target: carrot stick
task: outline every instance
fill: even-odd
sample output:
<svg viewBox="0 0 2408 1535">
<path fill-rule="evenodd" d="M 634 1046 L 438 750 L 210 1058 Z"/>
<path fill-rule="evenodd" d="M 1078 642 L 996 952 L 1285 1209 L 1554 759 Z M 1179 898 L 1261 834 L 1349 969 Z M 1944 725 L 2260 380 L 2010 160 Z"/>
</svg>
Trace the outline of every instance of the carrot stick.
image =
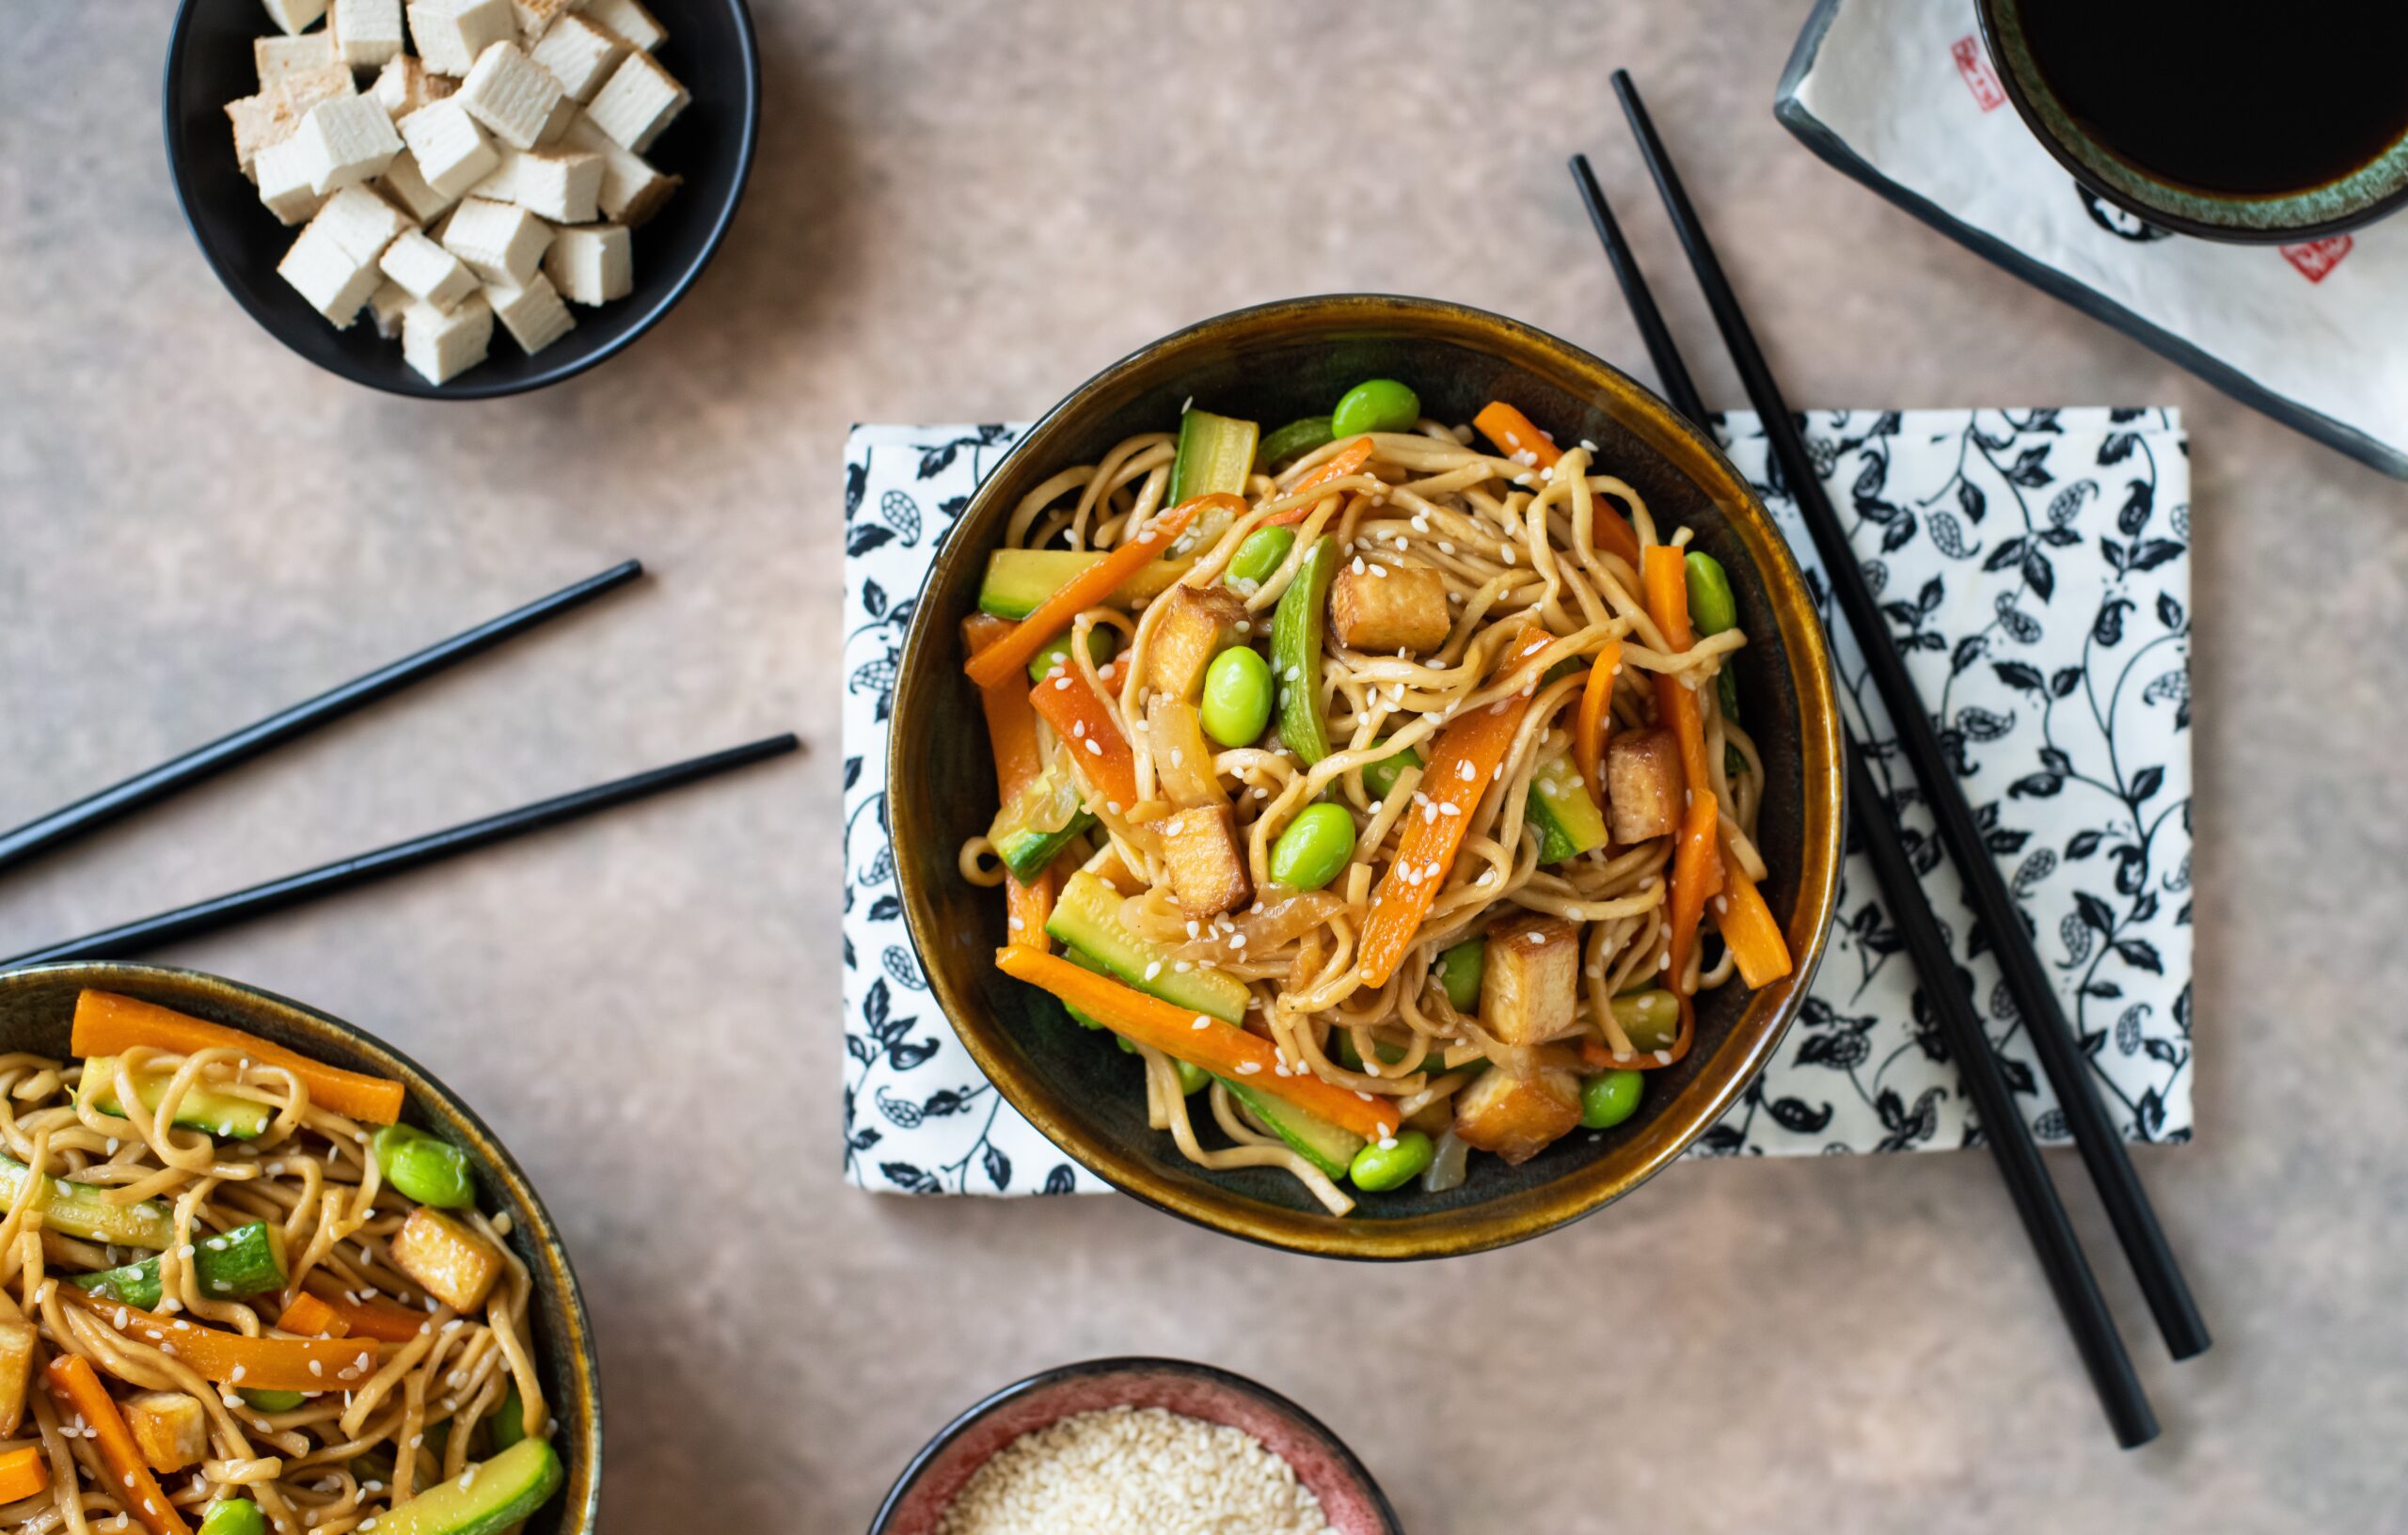
<svg viewBox="0 0 2408 1535">
<path fill-rule="evenodd" d="M 1091 789 L 1101 794 L 1108 805 L 1123 811 L 1136 804 L 1133 753 L 1109 708 L 1080 673 L 1068 672 L 1038 684 L 1028 697 L 1033 709 L 1055 729 L 1071 762 Z"/>
<path fill-rule="evenodd" d="M 0 1504 L 9 1503 L 40 1494 L 50 1486 L 50 1472 L 42 1446 L 30 1445 L 0 1455 Z"/>
<path fill-rule="evenodd" d="M 275 1324 L 278 1330 L 298 1335 L 340 1338 L 349 1335 L 350 1325 L 325 1301 L 305 1291 L 294 1296 L 286 1306 Z"/>
<path fill-rule="evenodd" d="M 77 1354 L 61 1353 L 54 1357 L 44 1371 L 49 1387 L 92 1432 L 103 1461 L 119 1483 L 110 1490 L 153 1535 L 190 1535 L 190 1528 L 153 1477 L 119 1411 L 89 1362 Z"/>
<path fill-rule="evenodd" d="M 1576 712 L 1574 737 L 1574 757 L 1581 777 L 1598 806 L 1606 805 L 1608 799 L 1604 776 L 1604 754 L 1611 718 L 1610 700 L 1621 657 L 1620 641 L 1608 639 L 1593 660 Z"/>
<path fill-rule="evenodd" d="M 1369 435 L 1355 439 L 1304 476 L 1292 486 L 1278 493 L 1281 498 L 1331 483 L 1360 471 L 1372 456 L 1373 445 Z M 1290 525 L 1304 520 L 1326 497 L 1303 503 L 1267 518 L 1261 527 Z"/>
<path fill-rule="evenodd" d="M 429 1314 L 379 1297 L 365 1297 L 355 1302 L 341 1295 L 333 1279 L 312 1282 L 309 1293 L 326 1306 L 341 1321 L 349 1336 L 387 1342 L 406 1342 L 416 1337 L 429 1321 Z"/>
<path fill-rule="evenodd" d="M 1670 923 L 1670 971 L 1671 989 L 1684 998 L 1691 994 L 1687 971 L 1706 903 L 1721 886 L 1723 872 L 1719 847 L 1719 814 L 1715 796 L 1708 791 L 1698 794 L 1689 803 L 1676 842 L 1668 919 Z"/>
<path fill-rule="evenodd" d="M 974 656 L 966 668 L 972 680 L 983 689 L 999 683 L 1025 665 L 1049 640 L 1069 628 L 1078 612 L 1102 602 L 1148 563 L 1160 556 L 1207 504 L 1221 502 L 1243 514 L 1244 503 L 1233 495 L 1197 497 L 1156 517 L 1140 535 L 1110 551 L 1101 562 L 1079 574 L 1038 606 L 1014 629 Z"/>
<path fill-rule="evenodd" d="M 1017 674 L 1007 674 L 994 685 L 980 687 L 981 701 L 994 754 L 1000 803 L 1009 804 L 1042 769 L 1035 729 L 1036 716 Z M 1047 876 L 1031 885 L 1006 872 L 1007 926 L 1014 942 L 1046 945 L 1043 930 L 1051 912 L 1055 887 Z M 980 612 L 964 621 L 964 641 L 974 657 L 1006 637 L 1015 626 L 1008 621 Z"/>
<path fill-rule="evenodd" d="M 1642 562 L 1642 582 L 1647 606 L 1671 653 L 1686 652 L 1695 641 L 1688 612 L 1684 560 L 1678 548 L 1659 544 L 1647 550 Z M 1658 673 L 1654 680 L 1660 721 L 1673 728 L 1680 749 L 1686 788 L 1694 795 L 1706 792 L 1711 782 L 1706 760 L 1702 710 L 1694 689 L 1677 676 Z"/>
<path fill-rule="evenodd" d="M 1734 956 L 1743 981 L 1751 988 L 1760 988 L 1791 973 L 1792 963 L 1783 935 L 1754 883 L 1739 868 L 1732 867 L 1725 871 L 1721 905 L 1717 915 L 1718 926 Z"/>
<path fill-rule="evenodd" d="M 1378 889 L 1364 926 L 1358 952 L 1358 978 L 1367 986 L 1384 986 L 1402 963 L 1433 900 L 1442 887 L 1476 808 L 1493 780 L 1529 707 L 1529 693 L 1512 695 L 1451 721 L 1435 739 L 1418 790 L 1439 808 L 1437 815 L 1417 815 L 1404 817 L 1397 853 Z M 1508 647 L 1509 666 L 1544 645 L 1553 637 L 1534 626 L 1524 629 Z"/>
<path fill-rule="evenodd" d="M 342 1338 L 282 1338 L 254 1337 L 198 1325 L 175 1318 L 154 1314 L 62 1285 L 57 1292 L 119 1331 L 132 1341 L 166 1351 L 208 1381 L 260 1389 L 319 1392 L 356 1389 L 373 1374 L 378 1360 L 374 1342 Z"/>
<path fill-rule="evenodd" d="M 1529 454 L 1528 461 L 1534 469 L 1552 468 L 1562 456 L 1562 451 L 1518 409 L 1504 403 L 1492 401 L 1474 417 L 1473 423 L 1507 458 Z M 1593 533 L 1601 546 L 1637 567 L 1641 560 L 1636 534 L 1627 519 L 1607 506 L 1597 504 Z"/>
<path fill-rule="evenodd" d="M 1394 1135 L 1399 1117 L 1392 1103 L 1332 1085 L 1304 1069 L 1281 1076 L 1279 1057 L 1270 1042 L 1228 1022 L 1178 1006 L 1083 969 L 1065 958 L 1025 948 L 1010 947 L 998 951 L 996 963 L 1005 973 L 1048 991 L 1125 1037 L 1221 1076 L 1247 1080 L 1249 1085 L 1289 1101 L 1372 1141 Z"/>
<path fill-rule="evenodd" d="M 313 1105 L 377 1125 L 396 1123 L 406 1094 L 401 1083 L 329 1067 L 252 1035 L 117 994 L 87 989 L 79 995 L 71 1036 L 71 1049 L 82 1057 L 114 1056 L 139 1046 L 188 1055 L 206 1049 L 226 1048 L 241 1052 L 255 1063 L 288 1068 L 306 1084 Z"/>
</svg>

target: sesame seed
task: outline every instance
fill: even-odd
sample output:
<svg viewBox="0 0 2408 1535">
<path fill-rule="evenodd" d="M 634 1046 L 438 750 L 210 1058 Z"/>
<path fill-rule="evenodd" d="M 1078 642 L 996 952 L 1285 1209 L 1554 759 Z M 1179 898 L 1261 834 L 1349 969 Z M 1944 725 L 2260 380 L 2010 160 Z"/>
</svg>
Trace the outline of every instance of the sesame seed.
<svg viewBox="0 0 2408 1535">
<path fill-rule="evenodd" d="M 1192 1026 L 1193 1030 L 1201 1031 L 1208 1029 L 1212 1021 L 1208 1016 L 1198 1015 L 1194 1021 Z"/>
<path fill-rule="evenodd" d="M 1251 1075 L 1259 1073 L 1261 1069 L 1259 1062 L 1248 1060 L 1238 1064 L 1236 1068 L 1237 1074 L 1245 1075 Z"/>
<path fill-rule="evenodd" d="M 1093 754 L 1100 755 L 1103 754 L 1103 750 L 1099 741 L 1091 738 L 1085 741 L 1086 750 Z"/>
<path fill-rule="evenodd" d="M 1654 1052 L 1655 1058 L 1659 1065 L 1670 1065 L 1672 1058 L 1669 1050 L 1659 1049 Z"/>
</svg>

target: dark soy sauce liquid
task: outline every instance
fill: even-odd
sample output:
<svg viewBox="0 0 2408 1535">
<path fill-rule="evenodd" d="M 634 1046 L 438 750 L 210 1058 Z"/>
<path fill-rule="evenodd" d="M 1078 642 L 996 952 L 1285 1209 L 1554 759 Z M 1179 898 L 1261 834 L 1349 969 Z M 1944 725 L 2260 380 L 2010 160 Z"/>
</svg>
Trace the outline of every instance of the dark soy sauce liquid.
<svg viewBox="0 0 2408 1535">
<path fill-rule="evenodd" d="M 2202 190 L 2247 195 L 2292 193 L 2345 177 L 2377 158 L 2408 129 L 2408 0 L 2020 0 L 2021 26 L 2036 65 L 2065 105 L 2099 142 L 2147 171 Z"/>
</svg>

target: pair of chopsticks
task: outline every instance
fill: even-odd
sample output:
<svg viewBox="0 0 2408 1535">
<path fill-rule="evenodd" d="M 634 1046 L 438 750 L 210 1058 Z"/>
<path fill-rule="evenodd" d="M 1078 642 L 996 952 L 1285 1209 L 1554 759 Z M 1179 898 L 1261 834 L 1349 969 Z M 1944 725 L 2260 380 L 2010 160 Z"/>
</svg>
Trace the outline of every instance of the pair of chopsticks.
<svg viewBox="0 0 2408 1535">
<path fill-rule="evenodd" d="M 356 887 L 800 749 L 796 736 L 784 734 L 532 803 L 1 960 L 0 968 L 60 960 L 118 958 Z M 249 725 L 0 835 L 0 870 L 68 842 L 279 746 L 558 617 L 639 578 L 642 566 L 630 560 Z"/>
<path fill-rule="evenodd" d="M 1626 71 L 1616 71 L 1612 81 L 1635 138 L 1822 560 L 1830 582 L 1979 919 L 2107 1213 L 2174 1359 L 2191 1358 L 2210 1346 L 2209 1335 L 2124 1146 L 2088 1077 L 2088 1065 L 1955 775 L 1801 437 L 1666 150 Z M 1977 1112 L 1984 1133 L 2120 1446 L 2132 1448 L 2157 1436 L 2158 1423 L 2053 1185 L 1957 972 L 1947 941 L 1851 734 L 1846 744 L 1848 800 L 1881 889 Z M 1574 156 L 1571 169 L 1671 403 L 1703 428 L 1709 416 L 1584 154 Z"/>
</svg>

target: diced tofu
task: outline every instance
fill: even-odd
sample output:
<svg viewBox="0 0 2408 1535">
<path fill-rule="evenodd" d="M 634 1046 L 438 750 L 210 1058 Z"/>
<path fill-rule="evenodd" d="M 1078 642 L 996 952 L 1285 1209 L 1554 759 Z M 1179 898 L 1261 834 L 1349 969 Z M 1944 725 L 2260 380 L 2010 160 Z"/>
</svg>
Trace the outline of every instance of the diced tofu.
<svg viewBox="0 0 2408 1535">
<path fill-rule="evenodd" d="M 402 337 L 404 312 L 418 301 L 409 293 L 388 278 L 381 283 L 367 301 L 367 308 L 377 335 L 386 340 Z"/>
<path fill-rule="evenodd" d="M 1230 808 L 1226 805 L 1182 810 L 1158 824 L 1175 897 L 1190 919 L 1206 919 L 1240 907 L 1253 898 L 1251 883 Z"/>
<path fill-rule="evenodd" d="M 1402 650 L 1418 654 L 1443 646 L 1450 629 L 1444 580 L 1438 570 L 1368 560 L 1359 572 L 1352 567 L 1341 570 L 1331 586 L 1329 615 L 1339 644 L 1348 648 L 1378 655 Z"/>
<path fill-rule="evenodd" d="M 156 1473 L 178 1472 L 203 1460 L 209 1450 L 204 1409 L 198 1400 L 180 1391 L 151 1391 L 134 1396 L 122 1403 L 122 1414 L 147 1465 Z"/>
<path fill-rule="evenodd" d="M 341 60 L 356 69 L 379 67 L 403 51 L 405 43 L 403 0 L 336 0 L 330 8 L 328 30 Z"/>
<path fill-rule="evenodd" d="M 320 103 L 354 93 L 353 78 L 347 67 L 336 63 L 289 71 L 272 87 L 262 88 L 258 94 L 230 103 L 225 108 L 232 127 L 238 163 L 247 176 L 253 174 L 256 156 L 261 150 L 293 137 L 303 118 Z"/>
<path fill-rule="evenodd" d="M 515 40 L 518 31 L 510 0 L 408 0 L 408 18 L 411 36 L 425 68 L 437 74 L 455 77 L 467 76 L 484 49 L 498 42 Z"/>
<path fill-rule="evenodd" d="M 312 220 L 311 228 L 324 229 L 346 254 L 364 263 L 373 264 L 394 239 L 409 228 L 409 222 L 390 204 L 364 187 L 346 187 L 333 195 Z"/>
<path fill-rule="evenodd" d="M 563 94 L 554 106 L 537 135 L 537 148 L 548 148 L 559 146 L 572 124 L 583 117 L 582 107 Z"/>
<path fill-rule="evenodd" d="M 495 314 L 527 354 L 534 355 L 574 329 L 575 321 L 550 280 L 538 271 L 522 286 L 488 285 L 484 293 Z"/>
<path fill-rule="evenodd" d="M 327 11 L 327 0 L 263 0 L 264 8 L 270 17 L 281 30 L 290 35 L 298 35 L 316 24 Z"/>
<path fill-rule="evenodd" d="M 631 239 L 625 226 L 604 223 L 558 229 L 545 258 L 544 269 L 562 296 L 572 303 L 594 306 L 626 296 L 632 290 Z"/>
<path fill-rule="evenodd" d="M 497 170 L 472 191 L 474 196 L 491 200 L 511 202 L 553 223 L 571 225 L 592 223 L 597 216 L 597 199 L 605 167 L 601 155 L 573 149 L 558 152 L 541 150 L 524 151 L 504 149 Z"/>
<path fill-rule="evenodd" d="M 1680 821 L 1681 772 L 1678 743 L 1670 727 L 1617 734 L 1608 743 L 1606 768 L 1608 828 L 1613 843 L 1626 846 L 1674 833 Z"/>
<path fill-rule="evenodd" d="M 369 92 L 382 102 L 396 123 L 420 108 L 452 94 L 457 87 L 457 81 L 430 71 L 419 58 L 404 54 L 387 62 Z"/>
<path fill-rule="evenodd" d="M 253 163 L 253 173 L 263 204 L 286 226 L 307 222 L 328 200 L 312 187 L 307 158 L 290 138 L 262 150 Z"/>
<path fill-rule="evenodd" d="M 406 230 L 394 240 L 378 260 L 384 276 L 404 289 L 414 298 L 447 312 L 480 286 L 476 277 L 459 259 L 417 229 Z"/>
<path fill-rule="evenodd" d="M 24 1419 L 33 1363 L 38 1344 L 38 1330 L 12 1306 L 8 1306 L 9 1320 L 0 1323 L 0 1437 L 15 1437 Z"/>
<path fill-rule="evenodd" d="M 382 175 L 404 146 L 382 104 L 373 97 L 354 95 L 322 103 L 310 109 L 293 135 L 316 192 L 329 193 Z"/>
<path fill-rule="evenodd" d="M 589 0 L 581 11 L 587 19 L 626 40 L 633 47 L 649 52 L 657 48 L 667 38 L 666 28 L 637 0 Z"/>
<path fill-rule="evenodd" d="M 502 1261 L 499 1253 L 481 1235 L 464 1224 L 429 1207 L 415 1207 L 388 1244 L 395 1267 L 456 1311 L 468 1314 L 481 1306 L 501 1273 Z"/>
<path fill-rule="evenodd" d="M 428 104 L 402 119 L 398 129 L 428 187 L 443 197 L 456 198 L 489 175 L 499 163 L 498 151 L 455 95 Z"/>
<path fill-rule="evenodd" d="M 300 70 L 322 68 L 336 61 L 330 40 L 325 33 L 293 37 L 264 37 L 254 40 L 253 50 L 259 84 L 264 89 L 277 85 L 287 75 Z"/>
<path fill-rule="evenodd" d="M 641 156 L 626 150 L 580 113 L 570 124 L 562 141 L 568 146 L 603 154 L 605 168 L 598 202 L 603 215 L 631 229 L 642 225 L 655 214 L 683 179 L 658 172 Z"/>
<path fill-rule="evenodd" d="M 498 139 L 520 150 L 533 149 L 563 94 L 560 84 L 549 71 L 533 63 L 515 42 L 494 42 L 480 55 L 454 98 Z"/>
<path fill-rule="evenodd" d="M 441 234 L 441 244 L 486 282 L 510 287 L 523 286 L 536 272 L 552 232 L 542 220 L 515 206 L 474 197 L 465 199 L 451 215 Z"/>
<path fill-rule="evenodd" d="M 349 328 L 362 305 L 383 278 L 372 256 L 363 261 L 346 248 L 314 218 L 278 264 L 277 272 L 325 318 L 339 329 Z"/>
<path fill-rule="evenodd" d="M 350 67 L 335 59 L 322 66 L 291 70 L 278 81 L 278 88 L 289 106 L 295 125 L 313 108 L 322 103 L 357 95 L 356 80 Z"/>
<path fill-rule="evenodd" d="M 1484 1072 L 1455 1096 L 1454 1131 L 1462 1141 L 1476 1148 L 1491 1152 L 1512 1164 L 1523 1163 L 1576 1126 L 1580 1116 L 1578 1084 L 1571 1071 L 1545 1068 L 1525 1078 L 1497 1068 Z"/>
<path fill-rule="evenodd" d="M 690 94 L 646 53 L 630 53 L 609 75 L 586 105 L 587 116 L 617 143 L 635 153 L 642 153 L 690 102 Z"/>
<path fill-rule="evenodd" d="M 481 290 L 463 300 L 448 314 L 430 306 L 413 302 L 404 312 L 402 323 L 404 361 L 430 382 L 440 385 L 487 358 L 495 319 L 491 308 Z"/>
<path fill-rule="evenodd" d="M 1575 1028 L 1579 962 L 1578 929 L 1570 921 L 1529 911 L 1496 926 L 1486 936 L 1478 1016 L 1482 1028 L 1504 1043 L 1516 1045 L 1538 1044 L 1569 1034 Z"/>
<path fill-rule="evenodd" d="M 388 166 L 386 174 L 373 184 L 376 190 L 420 224 L 431 223 L 457 200 L 437 191 L 428 183 L 420 170 L 416 156 L 405 149 Z"/>
<path fill-rule="evenodd" d="M 515 25 L 522 42 L 531 48 L 535 41 L 548 35 L 549 30 L 569 13 L 580 8 L 584 0 L 513 0 Z"/>
<path fill-rule="evenodd" d="M 588 101 L 628 53 L 630 45 L 617 35 L 581 16 L 564 16 L 547 27 L 531 50 L 531 58 L 554 75 L 569 98 L 580 103 Z"/>
<path fill-rule="evenodd" d="M 1200 693 L 1206 671 L 1215 656 L 1237 639 L 1236 625 L 1247 618 L 1244 599 L 1218 583 L 1204 589 L 1175 585 L 1161 600 L 1164 610 L 1153 627 L 1147 648 L 1147 682 L 1154 690 L 1192 703 Z"/>
</svg>

